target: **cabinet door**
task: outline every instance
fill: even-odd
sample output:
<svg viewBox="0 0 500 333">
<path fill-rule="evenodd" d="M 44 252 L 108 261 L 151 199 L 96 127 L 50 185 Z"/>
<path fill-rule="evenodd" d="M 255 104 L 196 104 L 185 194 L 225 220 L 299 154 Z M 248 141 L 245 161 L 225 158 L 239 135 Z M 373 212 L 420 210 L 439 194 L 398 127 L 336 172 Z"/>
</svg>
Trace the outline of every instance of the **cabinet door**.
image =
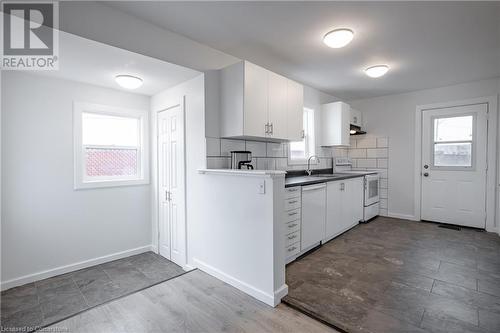
<svg viewBox="0 0 500 333">
<path fill-rule="evenodd" d="M 341 213 L 342 209 L 342 196 L 341 181 L 336 181 L 334 182 L 327 182 L 327 195 L 326 214 L 326 218 L 325 233 L 324 240 L 328 240 L 343 231 L 344 226 L 342 222 L 342 217 Z"/>
<path fill-rule="evenodd" d="M 270 137 L 278 139 L 286 139 L 287 137 L 287 78 L 272 72 L 268 72 L 269 84 L 269 111 L 268 115 L 271 126 L 271 132 Z"/>
<path fill-rule="evenodd" d="M 244 84 L 244 135 L 251 136 L 265 137 L 267 135 L 266 130 L 266 125 L 268 122 L 268 71 L 263 68 L 245 61 Z"/>
<path fill-rule="evenodd" d="M 323 239 L 324 235 L 326 215 L 326 188 L 325 184 L 302 186 L 302 210 L 301 233 L 301 251 L 308 250 L 318 243 Z"/>
<path fill-rule="evenodd" d="M 344 190 L 342 194 L 342 222 L 345 230 L 357 224 L 363 217 L 363 192 L 364 180 L 363 176 L 358 178 L 349 179 L 344 181 Z"/>
<path fill-rule="evenodd" d="M 304 105 L 303 98 L 303 86 L 291 80 L 287 80 L 287 139 L 294 141 L 301 141 L 303 132 L 303 111 Z"/>
</svg>

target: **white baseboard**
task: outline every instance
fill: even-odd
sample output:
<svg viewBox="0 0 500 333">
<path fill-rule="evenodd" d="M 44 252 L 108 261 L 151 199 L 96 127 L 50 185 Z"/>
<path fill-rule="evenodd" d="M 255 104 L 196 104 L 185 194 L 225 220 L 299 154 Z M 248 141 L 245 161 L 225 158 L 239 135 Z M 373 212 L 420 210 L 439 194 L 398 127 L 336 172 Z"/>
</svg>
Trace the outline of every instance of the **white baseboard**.
<svg viewBox="0 0 500 333">
<path fill-rule="evenodd" d="M 193 262 L 197 267 L 199 269 L 231 285 L 236 288 L 261 301 L 273 307 L 280 303 L 282 297 L 287 294 L 288 290 L 288 286 L 284 285 L 274 292 L 270 293 L 265 292 L 251 285 L 225 273 L 193 257 Z"/>
<path fill-rule="evenodd" d="M 418 221 L 420 220 L 415 217 L 417 216 L 412 215 L 402 214 L 398 213 L 388 212 L 388 217 L 390 217 L 402 219 L 414 221 Z"/>
<path fill-rule="evenodd" d="M 153 251 L 153 247 L 149 245 L 144 246 L 119 252 L 95 258 L 47 270 L 27 275 L 1 282 L 0 287 L 1 290 L 6 290 L 18 286 L 66 273 L 92 266 L 138 254 L 150 251 Z"/>
</svg>

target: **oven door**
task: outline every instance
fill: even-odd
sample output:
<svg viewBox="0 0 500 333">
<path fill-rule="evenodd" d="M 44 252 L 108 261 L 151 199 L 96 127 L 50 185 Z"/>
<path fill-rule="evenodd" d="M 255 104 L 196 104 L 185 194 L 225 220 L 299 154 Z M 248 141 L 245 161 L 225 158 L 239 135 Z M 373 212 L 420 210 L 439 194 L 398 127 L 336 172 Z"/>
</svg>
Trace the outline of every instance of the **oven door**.
<svg viewBox="0 0 500 333">
<path fill-rule="evenodd" d="M 367 206 L 371 205 L 375 203 L 379 202 L 379 177 L 378 173 L 373 175 L 369 175 L 365 176 L 364 193 L 364 205 Z"/>
</svg>

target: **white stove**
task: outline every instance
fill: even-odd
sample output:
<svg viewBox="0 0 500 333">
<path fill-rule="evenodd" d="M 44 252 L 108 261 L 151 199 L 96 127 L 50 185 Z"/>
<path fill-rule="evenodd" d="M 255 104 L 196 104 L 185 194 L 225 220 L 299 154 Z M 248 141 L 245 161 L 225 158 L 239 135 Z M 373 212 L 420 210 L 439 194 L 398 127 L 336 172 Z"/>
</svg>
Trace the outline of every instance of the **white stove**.
<svg viewBox="0 0 500 333">
<path fill-rule="evenodd" d="M 339 158 L 334 158 L 334 168 L 335 172 L 343 173 L 364 174 L 364 209 L 363 220 L 360 222 L 366 222 L 375 217 L 379 215 L 379 173 L 375 170 L 352 170 L 352 160 L 347 157 L 343 157 Z"/>
</svg>

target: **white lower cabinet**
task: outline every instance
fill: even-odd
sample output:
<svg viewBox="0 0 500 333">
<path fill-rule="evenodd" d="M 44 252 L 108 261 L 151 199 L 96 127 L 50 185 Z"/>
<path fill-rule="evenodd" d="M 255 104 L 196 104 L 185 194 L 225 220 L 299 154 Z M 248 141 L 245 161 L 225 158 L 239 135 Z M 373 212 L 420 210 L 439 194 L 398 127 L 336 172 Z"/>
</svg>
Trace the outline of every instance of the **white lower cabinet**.
<svg viewBox="0 0 500 333">
<path fill-rule="evenodd" d="M 363 176 L 344 180 L 304 186 L 299 186 L 285 189 L 285 212 L 284 216 L 285 230 L 285 249 L 286 263 L 290 262 L 316 246 L 329 240 L 357 225 L 363 217 L 363 201 L 364 189 Z"/>
<path fill-rule="evenodd" d="M 301 251 L 307 251 L 320 243 L 324 236 L 326 213 L 325 207 L 326 205 L 326 183 L 312 185 L 302 186 L 302 216 L 301 237 Z"/>
<path fill-rule="evenodd" d="M 359 223 L 363 216 L 363 177 L 359 177 L 338 181 L 327 182 L 326 223 L 323 241 L 327 241 L 348 230 Z"/>
<path fill-rule="evenodd" d="M 301 186 L 285 188 L 285 200 L 284 204 L 285 210 L 284 216 L 285 230 L 285 262 L 288 263 L 294 260 L 301 251 L 300 237 L 301 233 L 301 207 L 302 203 L 301 196 Z"/>
</svg>

